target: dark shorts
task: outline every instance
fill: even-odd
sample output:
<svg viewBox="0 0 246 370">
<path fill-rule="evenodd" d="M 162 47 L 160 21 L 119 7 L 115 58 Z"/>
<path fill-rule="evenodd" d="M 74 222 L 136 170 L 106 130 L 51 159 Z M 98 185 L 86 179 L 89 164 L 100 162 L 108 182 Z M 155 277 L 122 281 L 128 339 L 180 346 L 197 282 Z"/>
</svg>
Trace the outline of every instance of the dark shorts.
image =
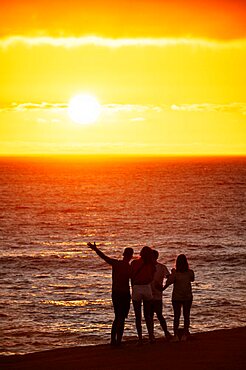
<svg viewBox="0 0 246 370">
<path fill-rule="evenodd" d="M 120 316 L 126 318 L 128 315 L 130 308 L 130 304 L 131 298 L 130 293 L 114 292 L 112 292 L 112 299 L 115 315 L 116 316 Z"/>
</svg>

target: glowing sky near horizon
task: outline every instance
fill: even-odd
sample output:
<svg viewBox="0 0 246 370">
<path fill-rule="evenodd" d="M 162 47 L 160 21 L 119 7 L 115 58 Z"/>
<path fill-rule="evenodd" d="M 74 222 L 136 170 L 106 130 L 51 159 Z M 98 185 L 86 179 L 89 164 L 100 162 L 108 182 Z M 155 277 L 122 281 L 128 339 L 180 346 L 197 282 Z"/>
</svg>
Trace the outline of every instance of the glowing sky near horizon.
<svg viewBox="0 0 246 370">
<path fill-rule="evenodd" d="M 0 27 L 0 155 L 15 154 L 55 153 L 96 154 L 216 154 L 241 155 L 246 153 L 246 98 L 245 94 L 246 76 L 246 5 L 244 1 L 150 1 L 140 0 L 118 4 L 114 1 L 58 1 L 10 1 L 1 1 Z M 79 94 L 90 94 L 101 102 L 101 113 L 97 120 L 89 125 L 75 125 L 67 113 L 70 98 Z"/>
</svg>

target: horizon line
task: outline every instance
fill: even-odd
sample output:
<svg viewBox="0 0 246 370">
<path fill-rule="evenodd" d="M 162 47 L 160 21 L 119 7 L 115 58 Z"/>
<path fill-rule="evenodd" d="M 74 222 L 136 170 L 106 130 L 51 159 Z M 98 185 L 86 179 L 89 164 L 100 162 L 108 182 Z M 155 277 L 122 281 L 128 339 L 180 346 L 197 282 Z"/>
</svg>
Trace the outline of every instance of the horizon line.
<svg viewBox="0 0 246 370">
<path fill-rule="evenodd" d="M 137 154 L 131 153 L 127 154 L 117 153 L 31 153 L 13 154 L 8 153 L 4 154 L 0 154 L 0 158 L 30 158 L 53 157 L 94 157 L 92 158 L 99 157 L 134 157 L 157 158 L 246 158 L 246 154 L 229 154 L 223 153 L 217 154 L 209 153 L 198 153 L 200 154 L 185 153 L 153 154 L 149 153 L 143 154 Z"/>
</svg>

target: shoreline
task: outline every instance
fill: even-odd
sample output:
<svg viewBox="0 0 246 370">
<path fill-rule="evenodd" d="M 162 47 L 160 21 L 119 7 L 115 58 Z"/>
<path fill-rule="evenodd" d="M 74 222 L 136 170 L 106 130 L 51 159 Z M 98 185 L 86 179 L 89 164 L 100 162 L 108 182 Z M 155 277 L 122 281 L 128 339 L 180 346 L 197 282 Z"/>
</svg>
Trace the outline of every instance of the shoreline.
<svg viewBox="0 0 246 370">
<path fill-rule="evenodd" d="M 139 369 L 143 370 L 159 368 L 160 369 L 165 368 L 189 370 L 216 370 L 220 369 L 227 370 L 244 370 L 246 367 L 246 353 L 245 349 L 246 337 L 246 326 L 232 329 L 224 329 L 206 332 L 192 334 L 190 340 L 186 342 L 171 343 L 166 341 L 162 338 L 158 338 L 155 344 L 151 344 L 147 343 L 142 346 L 136 346 L 136 341 L 132 340 L 124 341 L 121 347 L 117 348 L 111 348 L 109 344 L 94 345 L 77 347 L 61 348 L 21 355 L 5 355 L 0 356 L 0 369 L 25 370 L 34 369 L 39 370 L 84 369 L 135 370 Z"/>
</svg>

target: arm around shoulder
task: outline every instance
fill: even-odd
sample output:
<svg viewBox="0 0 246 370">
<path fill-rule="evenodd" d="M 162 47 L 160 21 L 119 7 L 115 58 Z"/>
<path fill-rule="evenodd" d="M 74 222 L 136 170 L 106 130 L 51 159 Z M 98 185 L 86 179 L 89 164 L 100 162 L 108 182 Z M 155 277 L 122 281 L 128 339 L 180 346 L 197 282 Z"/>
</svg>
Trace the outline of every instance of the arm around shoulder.
<svg viewBox="0 0 246 370">
<path fill-rule="evenodd" d="M 176 271 L 175 269 L 172 269 L 172 271 L 170 275 L 168 276 L 165 284 L 162 289 L 163 291 L 169 286 L 174 283 L 175 279 L 175 275 Z"/>
</svg>

